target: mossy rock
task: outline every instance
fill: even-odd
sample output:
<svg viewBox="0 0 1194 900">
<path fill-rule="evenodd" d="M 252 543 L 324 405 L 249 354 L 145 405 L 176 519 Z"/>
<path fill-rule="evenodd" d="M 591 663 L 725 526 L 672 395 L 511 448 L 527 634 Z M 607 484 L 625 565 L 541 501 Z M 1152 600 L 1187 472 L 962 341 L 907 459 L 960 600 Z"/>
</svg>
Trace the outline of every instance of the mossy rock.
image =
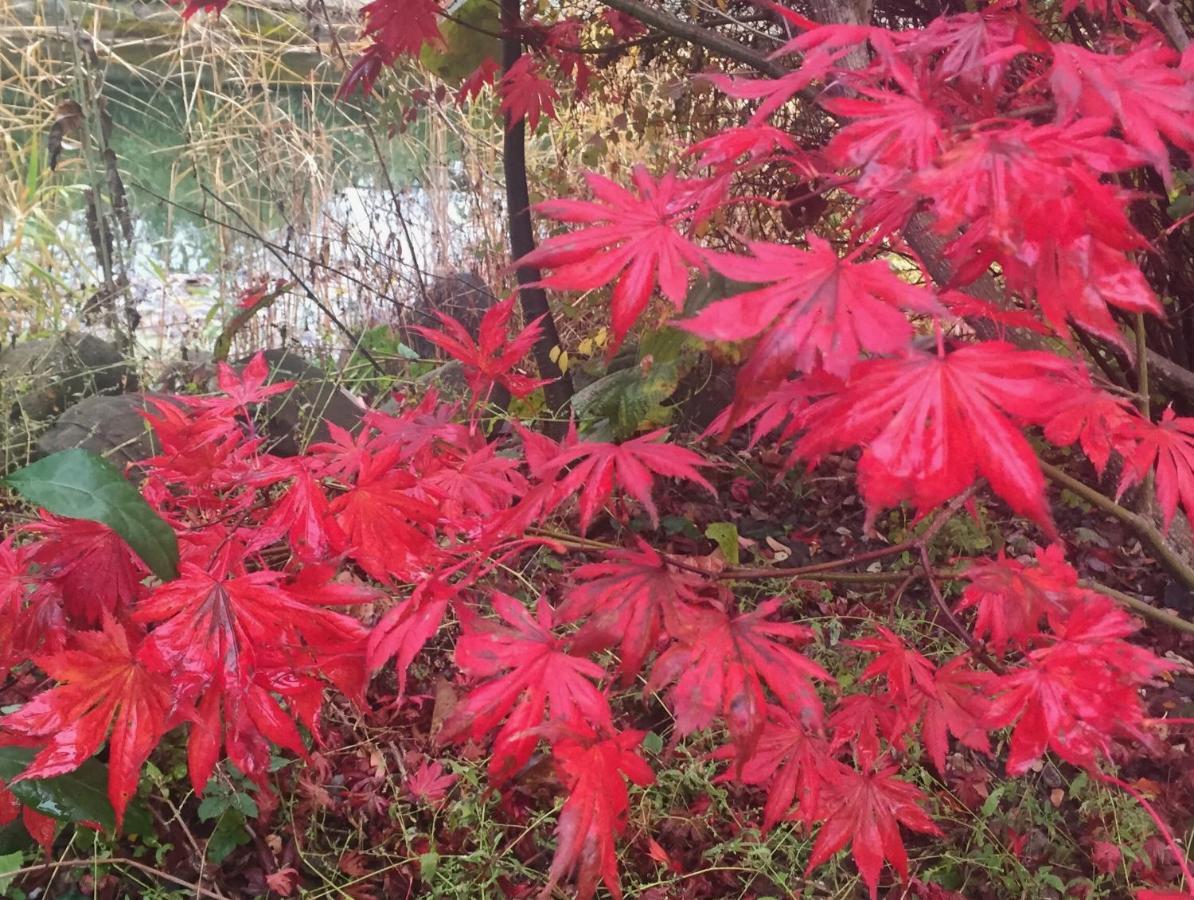
<svg viewBox="0 0 1194 900">
<path fill-rule="evenodd" d="M 68 449 L 79 447 L 105 457 L 122 470 L 131 463 L 140 461 L 158 452 L 158 445 L 144 417 L 144 412 L 154 413 L 150 399 L 169 400 L 168 395 L 149 393 L 129 393 L 115 396 L 96 395 L 85 399 L 71 407 L 37 439 L 36 446 L 37 455 L 46 455 Z"/>
<path fill-rule="evenodd" d="M 132 386 L 133 375 L 122 355 L 108 342 L 88 334 L 69 334 L 53 339 L 26 341 L 0 352 L 0 397 L 10 422 L 43 422 L 53 419 L 78 399 L 97 394 L 118 394 Z"/>
</svg>

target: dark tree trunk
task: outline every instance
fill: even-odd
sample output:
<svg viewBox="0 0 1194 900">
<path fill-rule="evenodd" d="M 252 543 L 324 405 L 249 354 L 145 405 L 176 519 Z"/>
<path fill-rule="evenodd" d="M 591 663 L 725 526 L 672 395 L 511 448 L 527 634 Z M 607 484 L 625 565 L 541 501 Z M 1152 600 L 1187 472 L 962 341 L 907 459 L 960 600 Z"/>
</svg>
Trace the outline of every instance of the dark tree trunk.
<svg viewBox="0 0 1194 900">
<path fill-rule="evenodd" d="M 559 336 L 544 289 L 530 286 L 543 277 L 537 268 L 523 266 L 516 270 L 522 311 L 528 322 L 542 317 L 542 336 L 533 349 L 540 377 L 555 379 L 544 388 L 548 404 L 554 413 L 562 413 L 573 395 L 572 379 L 551 359 L 551 350 L 559 345 Z M 516 261 L 535 249 L 525 162 L 525 122 L 521 120 L 512 125 L 506 113 L 503 162 L 510 238 L 511 257 Z M 519 0 L 501 0 L 503 72 L 508 72 L 522 56 L 520 29 Z"/>
</svg>

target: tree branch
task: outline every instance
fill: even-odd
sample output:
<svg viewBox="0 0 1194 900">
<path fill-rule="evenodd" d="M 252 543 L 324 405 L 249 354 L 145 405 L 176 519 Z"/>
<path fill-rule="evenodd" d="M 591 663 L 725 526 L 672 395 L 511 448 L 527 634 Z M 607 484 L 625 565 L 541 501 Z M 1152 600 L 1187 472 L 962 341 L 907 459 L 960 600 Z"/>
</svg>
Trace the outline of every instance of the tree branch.
<svg viewBox="0 0 1194 900">
<path fill-rule="evenodd" d="M 1150 547 L 1157 558 L 1187 589 L 1194 591 L 1194 570 L 1169 543 L 1161 532 L 1146 518 L 1129 510 L 1053 465 L 1040 461 L 1041 469 L 1049 479 L 1062 486 L 1097 508 L 1128 525 L 1137 536 Z"/>
</svg>

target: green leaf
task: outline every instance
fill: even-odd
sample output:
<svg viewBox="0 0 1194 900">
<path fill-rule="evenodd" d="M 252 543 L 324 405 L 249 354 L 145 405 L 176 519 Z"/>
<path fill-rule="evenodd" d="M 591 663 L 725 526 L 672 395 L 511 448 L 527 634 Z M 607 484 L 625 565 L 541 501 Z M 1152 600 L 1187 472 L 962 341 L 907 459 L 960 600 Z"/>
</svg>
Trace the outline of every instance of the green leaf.
<svg viewBox="0 0 1194 900">
<path fill-rule="evenodd" d="M 713 522 L 706 527 L 705 536 L 717 543 L 729 565 L 738 566 L 740 561 L 739 550 L 739 537 L 737 527 L 731 522 Z"/>
<path fill-rule="evenodd" d="M 25 770 L 35 754 L 33 749 L 16 747 L 0 747 L 0 779 L 22 803 L 36 811 L 62 821 L 73 822 L 95 822 L 110 831 L 114 828 L 115 816 L 107 795 L 108 771 L 105 765 L 94 759 L 86 761 L 74 772 L 47 779 L 31 779 L 14 783 L 11 781 Z M 144 808 L 133 802 L 126 811 L 124 825 L 125 833 L 148 834 L 153 828 L 151 820 Z"/>
<path fill-rule="evenodd" d="M 53 454 L 12 473 L 5 481 L 28 501 L 58 515 L 100 522 L 118 533 L 159 578 L 165 581 L 177 577 L 178 547 L 174 530 L 155 513 L 133 485 L 126 480 L 117 469 L 100 457 L 79 447 Z"/>
<path fill-rule="evenodd" d="M 21 867 L 24 860 L 24 855 L 22 851 L 18 851 L 0 856 L 0 896 L 8 896 L 8 889 L 13 877 L 9 874 L 15 871 Z"/>
<path fill-rule="evenodd" d="M 247 843 L 252 839 L 245 827 L 245 817 L 238 811 L 230 809 L 220 818 L 207 843 L 206 854 L 208 858 L 217 865 L 221 864 L 236 848 Z"/>
<path fill-rule="evenodd" d="M 230 799 L 227 795 L 209 792 L 200 803 L 196 814 L 200 821 L 210 821 L 218 818 L 230 809 Z"/>
</svg>

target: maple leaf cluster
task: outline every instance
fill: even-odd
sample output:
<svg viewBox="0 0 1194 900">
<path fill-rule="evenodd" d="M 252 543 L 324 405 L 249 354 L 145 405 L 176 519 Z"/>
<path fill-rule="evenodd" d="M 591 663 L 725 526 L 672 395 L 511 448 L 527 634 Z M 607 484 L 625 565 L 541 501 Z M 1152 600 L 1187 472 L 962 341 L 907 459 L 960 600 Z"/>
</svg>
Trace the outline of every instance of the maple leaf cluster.
<svg viewBox="0 0 1194 900">
<path fill-rule="evenodd" d="M 200 793 L 223 758 L 268 790 L 271 747 L 302 756 L 319 741 L 327 689 L 362 704 L 372 675 L 393 663 L 402 699 L 415 661 L 440 631 L 451 632 L 459 700 L 437 736 L 442 747 L 485 746 L 492 787 L 507 790 L 544 750 L 564 794 L 547 888 L 574 877 L 580 896 L 620 891 L 616 853 L 638 788 L 653 782 L 640 732 L 614 697 L 638 683 L 669 706 L 672 744 L 701 732 L 717 736 L 723 779 L 760 789 L 764 830 L 786 823 L 814 835 L 809 872 L 848 848 L 872 898 L 886 865 L 911 880 L 903 830 L 937 836 L 932 799 L 906 776 L 921 756 L 944 777 L 957 754 L 998 756 L 1010 777 L 1025 773 L 1048 753 L 1104 779 L 1119 755 L 1153 743 L 1140 692 L 1173 665 L 1129 641 L 1138 624 L 1112 599 L 1084 586 L 1064 557 L 1035 444 L 1077 445 L 1101 477 L 1116 458 L 1120 492 L 1152 484 L 1167 529 L 1180 508 L 1194 518 L 1194 420 L 1166 408 L 1157 420 L 1093 376 L 1076 349 L 1078 336 L 1095 335 L 1130 356 L 1127 322 L 1164 311 L 1138 261 L 1150 247 L 1128 214 L 1142 184 L 1174 185 L 1174 160 L 1194 152 L 1194 64 L 1137 19 L 1133 39 L 1087 48 L 1062 41 L 1018 5 L 998 4 L 905 29 L 816 24 L 779 5 L 792 35 L 773 58 L 792 65 L 780 78 L 707 77 L 742 110 L 733 125 L 692 143 L 675 169 L 657 174 L 635 165 L 625 186 L 595 172 L 583 177 L 590 197 L 540 202 L 537 213 L 564 226 L 516 264 L 546 270 L 545 289 L 599 293 L 610 306 L 613 354 L 660 296 L 661 314 L 705 340 L 744 344 L 735 397 L 714 426 L 721 434 L 754 423 L 753 441 L 778 431 L 791 467 L 857 451 L 857 482 L 870 530 L 884 510 L 907 503 L 919 519 L 984 487 L 1039 530 L 1038 557 L 964 561 L 955 616 L 964 645 L 927 655 L 879 621 L 831 647 L 801 614 L 798 590 L 760 600 L 719 574 L 641 542 L 607 549 L 544 526 L 567 521 L 582 538 L 600 524 L 617 538 L 636 510 L 658 526 L 657 489 L 674 479 L 716 494 L 706 457 L 656 431 L 616 444 L 583 439 L 573 424 L 557 441 L 519 424 L 490 436 L 477 411 L 497 386 L 524 397 L 544 385 L 518 368 L 541 334 L 536 321 L 511 338 L 514 297 L 489 310 L 475 336 L 449 316 L 422 335 L 462 363 L 474 401 L 461 409 L 430 394 L 365 414 L 357 432 L 329 426 L 329 439 L 290 459 L 270 454 L 253 420 L 257 406 L 290 386 L 271 383 L 261 356 L 239 373 L 221 366 L 216 396 L 158 398 L 149 419 L 162 450 L 139 467 L 143 495 L 179 536 L 180 576 L 162 583 L 104 526 L 43 515 L 0 545 L 0 658 L 8 667 L 35 666 L 52 682 L 0 720 L 0 742 L 37 749 L 21 780 L 69 773 L 107 746 L 110 800 L 120 824 L 146 761 L 167 732 L 185 727 L 191 781 Z M 502 74 L 486 60 L 459 90 L 461 103 L 495 83 L 506 121 L 537 127 L 561 103 L 560 78 L 584 95 L 592 76 L 580 43 L 593 28 L 625 41 L 643 32 L 632 16 L 607 11 L 598 18 L 519 23 L 528 52 Z M 796 201 L 757 197 L 757 175 L 780 170 L 845 203 L 849 218 L 837 229 L 766 241 L 724 227 L 743 203 L 761 210 Z M 369 44 L 341 88 L 369 90 L 393 61 L 440 40 L 435 0 L 375 0 L 362 10 Z M 804 146 L 782 111 L 796 97 L 817 102 L 838 127 L 823 146 Z M 568 556 L 560 578 L 520 584 L 502 574 L 543 548 Z M 936 278 L 903 238 L 911 224 L 942 242 L 950 273 Z M 741 291 L 691 310 L 693 277 L 715 273 Z M 417 799 L 442 801 L 452 783 L 428 764 L 406 786 Z M 1044 338 L 1034 350 L 980 336 L 979 321 L 1007 339 L 1022 329 Z M 25 826 L 46 844 L 53 828 L 26 809 Z M 1081 0 L 1090 15 L 1124 14 L 1115 3 Z M 19 815 L 14 796 L 0 791 L 0 820 Z M 987 281 L 1006 289 L 1006 306 L 985 300 Z M 276 879 L 291 892 L 294 869 Z"/>
</svg>

